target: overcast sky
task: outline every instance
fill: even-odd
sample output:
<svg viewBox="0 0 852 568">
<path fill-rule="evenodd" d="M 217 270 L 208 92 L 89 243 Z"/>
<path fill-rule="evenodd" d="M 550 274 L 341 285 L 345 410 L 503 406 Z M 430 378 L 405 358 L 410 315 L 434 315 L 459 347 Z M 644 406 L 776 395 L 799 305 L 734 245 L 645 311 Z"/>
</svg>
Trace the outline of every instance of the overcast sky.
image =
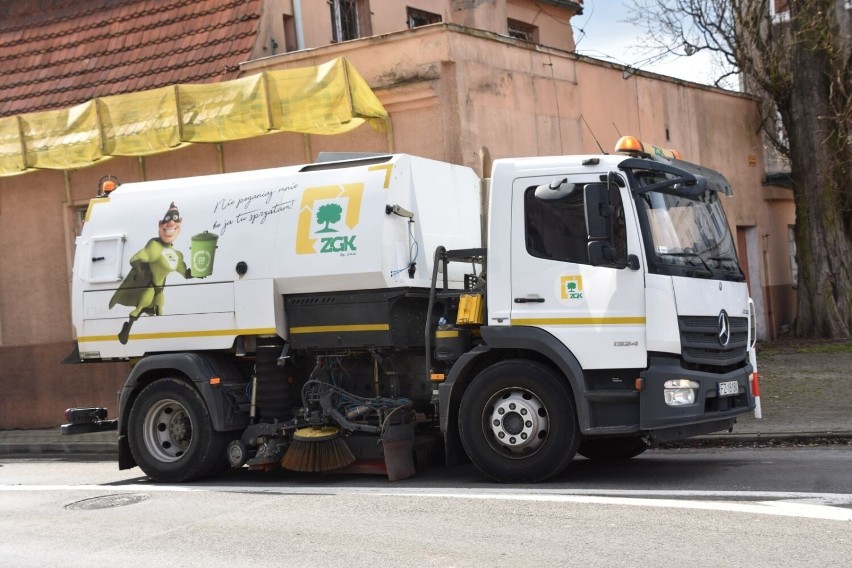
<svg viewBox="0 0 852 568">
<path fill-rule="evenodd" d="M 584 14 L 571 19 L 577 51 L 581 54 L 626 65 L 636 66 L 644 70 L 705 84 L 712 84 L 714 79 L 712 63 L 701 53 L 688 57 L 668 56 L 657 62 L 643 63 L 656 53 L 641 47 L 640 42 L 644 30 L 640 27 L 626 22 L 628 15 L 626 6 L 630 4 L 630 0 L 584 0 Z"/>
</svg>

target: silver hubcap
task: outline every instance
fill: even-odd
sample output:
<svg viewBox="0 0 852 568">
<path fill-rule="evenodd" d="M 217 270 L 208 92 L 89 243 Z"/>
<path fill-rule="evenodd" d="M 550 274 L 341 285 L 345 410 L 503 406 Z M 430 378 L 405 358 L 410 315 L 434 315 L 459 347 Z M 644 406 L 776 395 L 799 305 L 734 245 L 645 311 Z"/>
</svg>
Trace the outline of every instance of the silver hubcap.
<svg viewBox="0 0 852 568">
<path fill-rule="evenodd" d="M 521 458 L 530 456 L 538 450 L 546 439 L 549 426 L 548 414 L 542 402 L 531 392 L 521 388 L 511 388 L 496 393 L 489 401 L 485 408 L 483 417 L 486 422 L 485 426 L 494 436 L 488 436 L 491 447 L 508 458 Z"/>
<path fill-rule="evenodd" d="M 179 402 L 171 399 L 165 399 L 152 406 L 145 415 L 143 426 L 143 439 L 148 452 L 156 459 L 162 462 L 174 462 L 181 458 L 189 447 L 192 439 L 192 424 L 188 412 Z"/>
</svg>

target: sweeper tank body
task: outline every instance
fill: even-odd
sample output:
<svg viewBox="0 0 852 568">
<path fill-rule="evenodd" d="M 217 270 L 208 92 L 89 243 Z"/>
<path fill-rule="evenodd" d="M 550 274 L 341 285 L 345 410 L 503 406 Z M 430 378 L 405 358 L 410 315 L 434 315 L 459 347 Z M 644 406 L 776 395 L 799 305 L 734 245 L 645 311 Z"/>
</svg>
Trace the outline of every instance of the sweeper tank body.
<svg viewBox="0 0 852 568">
<path fill-rule="evenodd" d="M 479 180 L 471 169 L 402 154 L 376 160 L 278 168 L 250 172 L 125 184 L 107 197 L 93 200 L 77 245 L 74 275 L 73 313 L 82 359 L 136 357 L 148 352 L 231 348 L 237 336 L 276 334 L 286 339 L 290 335 L 280 299 L 291 294 L 429 286 L 435 247 L 466 248 L 480 245 Z M 123 343 L 117 337 L 128 317 L 136 317 Z M 148 274 L 162 263 L 160 280 L 147 287 Z M 145 262 L 154 255 L 173 255 L 163 262 Z M 169 214 L 177 218 L 162 224 Z M 170 223 L 169 233 L 159 234 Z"/>
</svg>

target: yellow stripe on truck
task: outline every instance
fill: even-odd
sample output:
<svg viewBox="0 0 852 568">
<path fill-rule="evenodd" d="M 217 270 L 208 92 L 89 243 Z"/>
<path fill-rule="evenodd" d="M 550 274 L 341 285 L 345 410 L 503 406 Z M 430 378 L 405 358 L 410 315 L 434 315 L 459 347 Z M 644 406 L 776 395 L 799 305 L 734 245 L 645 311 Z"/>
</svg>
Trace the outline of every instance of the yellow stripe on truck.
<svg viewBox="0 0 852 568">
<path fill-rule="evenodd" d="M 130 339 L 139 340 L 164 339 L 205 337 L 247 335 L 271 335 L 276 333 L 276 328 L 256 328 L 254 329 L 199 330 L 195 331 L 174 332 L 152 333 L 135 333 L 130 335 Z M 77 338 L 78 343 L 109 341 L 113 341 L 117 340 L 117 334 L 111 335 L 87 336 Z"/>
<path fill-rule="evenodd" d="M 511 325 L 528 326 L 559 326 L 582 325 L 643 325 L 647 322 L 645 317 L 583 317 L 579 318 L 520 318 L 511 320 Z"/>
<path fill-rule="evenodd" d="M 437 338 L 448 338 L 459 337 L 459 330 L 447 330 L 443 331 L 439 330 L 440 331 L 436 331 L 435 336 Z"/>
<path fill-rule="evenodd" d="M 390 331 L 390 325 L 386 323 L 384 324 L 363 324 L 341 325 L 309 326 L 291 327 L 289 330 L 291 334 L 324 333 L 345 332 L 385 331 Z"/>
</svg>

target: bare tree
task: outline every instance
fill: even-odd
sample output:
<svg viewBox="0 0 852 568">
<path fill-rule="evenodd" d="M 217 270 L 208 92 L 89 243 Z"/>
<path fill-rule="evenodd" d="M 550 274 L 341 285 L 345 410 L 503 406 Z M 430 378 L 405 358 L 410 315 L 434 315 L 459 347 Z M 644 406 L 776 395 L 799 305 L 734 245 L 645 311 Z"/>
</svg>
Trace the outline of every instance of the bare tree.
<svg viewBox="0 0 852 568">
<path fill-rule="evenodd" d="M 761 98 L 766 138 L 789 161 L 796 209 L 796 258 L 799 269 L 797 316 L 794 329 L 797 336 L 845 338 L 852 336 L 852 69 L 852 14 L 848 0 L 630 0 L 631 21 L 643 22 L 655 45 L 673 53 L 710 50 L 729 72 L 720 74 L 716 84 L 726 84 L 738 73 L 746 90 Z M 782 129 L 776 126 L 779 115 Z"/>
</svg>

